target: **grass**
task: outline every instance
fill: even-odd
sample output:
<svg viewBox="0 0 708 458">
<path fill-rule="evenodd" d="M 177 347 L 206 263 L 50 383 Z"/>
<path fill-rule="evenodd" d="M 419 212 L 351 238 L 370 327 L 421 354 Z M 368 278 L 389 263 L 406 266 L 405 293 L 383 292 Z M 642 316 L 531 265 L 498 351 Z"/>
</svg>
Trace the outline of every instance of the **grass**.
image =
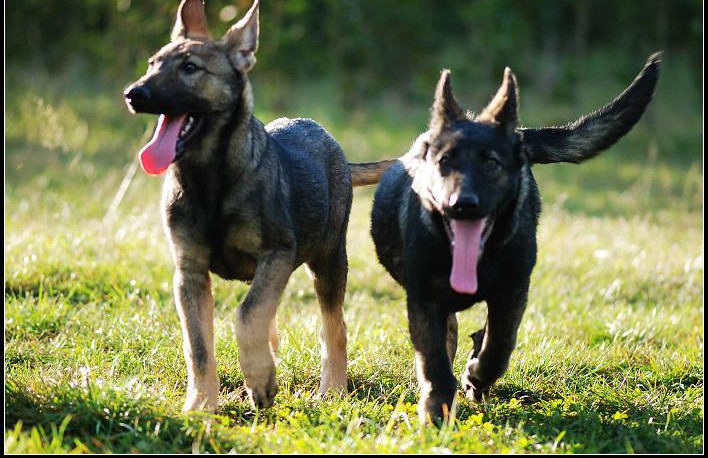
<svg viewBox="0 0 708 458">
<path fill-rule="evenodd" d="M 295 272 L 281 302 L 277 320 L 280 328 L 279 391 L 274 409 L 254 411 L 245 399 L 233 315 L 248 286 L 215 279 L 218 372 L 222 383 L 219 415 L 184 416 L 179 412 L 187 383 L 178 320 L 171 293 L 172 265 L 158 215 L 160 181 L 138 172 L 114 214 L 106 212 L 154 119 L 127 116 L 119 98 L 120 89 L 98 82 L 75 88 L 70 75 L 23 77 L 10 73 L 7 86 L 21 89 L 7 94 L 5 242 L 5 453 L 127 452 L 375 453 L 700 453 L 703 449 L 703 298 L 702 171 L 700 111 L 688 101 L 696 94 L 660 91 L 682 86 L 680 69 L 667 73 L 649 116 L 617 146 L 599 158 L 581 166 L 539 166 L 534 169 L 545 201 L 539 234 L 539 261 L 533 275 L 529 303 L 509 369 L 484 406 L 460 398 L 453 423 L 441 429 L 421 428 L 415 414 L 417 395 L 405 309 L 405 294 L 374 260 L 368 226 L 373 189 L 356 190 L 349 235 L 350 273 L 345 309 L 349 341 L 349 391 L 345 397 L 316 398 L 319 372 L 319 313 L 311 282 L 301 269 Z M 290 105 L 278 110 L 265 94 L 260 119 L 304 113 L 323 122 L 355 161 L 403 153 L 424 125 L 428 101 L 419 106 L 395 98 L 375 102 L 367 112 L 307 103 L 315 98 L 315 88 L 304 88 Z M 575 107 L 549 105 L 529 94 L 522 117 L 531 125 L 568 119 L 578 113 Z M 460 314 L 460 347 L 454 373 L 461 373 L 472 342 L 467 336 L 484 324 L 484 304 Z M 588 92 L 603 94 L 581 106 L 586 112 L 621 86 L 588 86 Z"/>
</svg>

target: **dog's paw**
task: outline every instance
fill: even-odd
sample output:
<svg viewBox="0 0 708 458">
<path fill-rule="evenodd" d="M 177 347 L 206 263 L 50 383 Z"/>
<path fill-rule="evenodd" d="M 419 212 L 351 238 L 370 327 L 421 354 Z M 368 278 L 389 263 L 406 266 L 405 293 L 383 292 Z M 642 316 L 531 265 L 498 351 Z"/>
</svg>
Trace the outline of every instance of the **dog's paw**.
<svg viewBox="0 0 708 458">
<path fill-rule="evenodd" d="M 320 385 L 318 392 L 319 395 L 323 395 L 329 392 L 329 393 L 346 394 L 347 390 L 347 384 L 346 373 L 342 374 L 333 375 L 329 375 L 323 372 Z"/>
<path fill-rule="evenodd" d="M 347 389 L 346 384 L 342 385 L 331 385 L 326 388 L 322 383 L 318 390 L 317 395 L 320 399 L 326 396 L 334 396 L 343 397 L 347 395 Z"/>
<path fill-rule="evenodd" d="M 426 424 L 432 424 L 438 426 L 449 420 L 453 401 L 454 399 L 454 394 L 433 391 L 430 394 L 421 396 L 418 407 L 418 412 L 421 423 Z"/>
<path fill-rule="evenodd" d="M 481 402 L 484 398 L 488 396 L 491 384 L 490 383 L 486 383 L 479 379 L 476 375 L 479 371 L 479 367 L 478 360 L 475 358 L 470 361 L 467 366 L 464 374 L 462 378 L 462 386 L 466 397 L 472 401 L 477 402 Z"/>
<path fill-rule="evenodd" d="M 195 412 L 216 413 L 218 406 L 218 400 L 217 396 L 213 396 L 209 397 L 205 396 L 193 395 L 188 394 L 187 398 L 183 406 L 182 411 L 184 413 Z"/>
<path fill-rule="evenodd" d="M 218 407 L 219 385 L 219 381 L 215 370 L 213 373 L 207 372 L 212 376 L 201 376 L 188 379 L 186 396 L 182 411 L 185 413 L 190 412 L 198 412 L 215 413 Z"/>
<path fill-rule="evenodd" d="M 273 405 L 274 399 L 278 391 L 276 376 L 275 362 L 269 346 L 266 341 L 266 344 L 255 348 L 256 352 L 252 347 L 247 353 L 245 345 L 240 350 L 240 363 L 244 376 L 246 390 L 254 408 L 267 408 Z"/>
<path fill-rule="evenodd" d="M 482 387 L 480 382 L 466 377 L 463 381 L 463 388 L 466 397 L 470 400 L 474 402 L 482 402 L 486 398 L 488 398 L 490 390 L 490 386 Z"/>
<path fill-rule="evenodd" d="M 246 383 L 246 389 L 253 408 L 267 408 L 271 407 L 278 392 L 278 386 L 274 376 L 268 378 L 268 381 L 264 384 L 260 386 L 253 385 Z"/>
</svg>

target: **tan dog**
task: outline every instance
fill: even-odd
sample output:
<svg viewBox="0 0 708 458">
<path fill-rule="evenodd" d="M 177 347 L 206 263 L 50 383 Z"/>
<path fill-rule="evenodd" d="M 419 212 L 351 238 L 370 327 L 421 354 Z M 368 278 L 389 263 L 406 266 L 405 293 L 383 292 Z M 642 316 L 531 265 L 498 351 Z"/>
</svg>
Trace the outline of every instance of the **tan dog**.
<svg viewBox="0 0 708 458">
<path fill-rule="evenodd" d="M 211 40 L 201 0 L 182 0 L 170 42 L 150 58 L 148 72 L 124 92 L 131 111 L 161 115 L 154 138 L 141 152 L 142 167 L 150 174 L 168 173 L 163 187 L 162 214 L 175 262 L 174 293 L 182 327 L 184 352 L 188 371 L 187 396 L 184 411 L 217 409 L 219 384 L 216 367 L 213 321 L 214 305 L 210 282 L 210 271 L 226 279 L 252 281 L 252 286 L 238 311 L 237 328 L 240 362 L 249 396 L 255 406 L 269 407 L 277 392 L 275 373 L 277 338 L 275 315 L 279 299 L 293 270 L 305 262 L 311 271 L 322 314 L 322 366 L 320 392 L 346 389 L 346 334 L 342 308 L 347 278 L 346 232 L 352 198 L 352 185 L 374 184 L 390 163 L 348 164 L 338 143 L 313 120 L 281 118 L 265 126 L 253 116 L 252 92 L 247 73 L 254 67 L 259 34 L 258 1 L 220 40 Z"/>
</svg>

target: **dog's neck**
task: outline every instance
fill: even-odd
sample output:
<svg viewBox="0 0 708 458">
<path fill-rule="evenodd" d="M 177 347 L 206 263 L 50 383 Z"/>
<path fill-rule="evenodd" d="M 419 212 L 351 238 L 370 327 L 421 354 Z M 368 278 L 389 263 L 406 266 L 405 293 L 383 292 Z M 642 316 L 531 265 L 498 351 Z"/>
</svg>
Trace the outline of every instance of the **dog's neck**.
<svg viewBox="0 0 708 458">
<path fill-rule="evenodd" d="M 261 122 L 253 115 L 254 107 L 251 85 L 247 80 L 240 96 L 231 108 L 225 112 L 220 112 L 207 115 L 205 122 L 209 125 L 209 129 L 200 140 L 187 147 L 184 156 L 174 164 L 178 168 L 184 167 L 206 169 L 216 169 L 218 174 L 227 174 L 231 176 L 240 176 L 259 162 L 262 149 L 255 147 L 257 143 L 263 142 L 267 134 Z"/>
<path fill-rule="evenodd" d="M 223 127 L 220 133 L 223 147 L 217 152 L 224 157 L 226 169 L 237 174 L 248 172 L 253 165 L 259 163 L 262 150 L 255 145 L 262 142 L 267 134 L 262 123 L 254 115 L 254 104 L 251 84 L 247 79 L 239 101 L 231 115 L 233 119 L 233 127 L 230 129 L 228 124 Z"/>
</svg>

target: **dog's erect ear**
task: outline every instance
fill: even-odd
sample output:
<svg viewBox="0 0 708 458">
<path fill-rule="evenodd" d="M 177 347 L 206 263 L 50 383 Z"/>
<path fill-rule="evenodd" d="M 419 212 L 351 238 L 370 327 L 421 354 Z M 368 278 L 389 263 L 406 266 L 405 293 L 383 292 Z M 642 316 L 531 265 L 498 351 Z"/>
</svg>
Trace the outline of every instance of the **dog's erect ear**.
<svg viewBox="0 0 708 458">
<path fill-rule="evenodd" d="M 458 120 L 462 119 L 466 119 L 464 111 L 459 106 L 452 92 L 450 80 L 450 70 L 446 69 L 442 72 L 436 88 L 435 97 L 432 109 L 432 114 L 429 129 L 433 131 L 438 131 Z"/>
<path fill-rule="evenodd" d="M 489 122 L 497 124 L 505 130 L 507 134 L 512 134 L 516 129 L 518 125 L 518 93 L 516 79 L 510 68 L 506 67 L 504 73 L 503 81 L 495 96 L 484 110 L 476 119 L 478 122 Z"/>
<path fill-rule="evenodd" d="M 253 4 L 249 10 L 241 20 L 230 28 L 222 38 L 221 42 L 227 46 L 229 56 L 236 67 L 245 72 L 249 71 L 256 63 L 255 54 L 258 48 L 259 26 L 259 0 L 255 0 Z"/>
<path fill-rule="evenodd" d="M 172 41 L 176 41 L 180 39 L 188 38 L 197 39 L 208 39 L 209 37 L 203 0 L 182 0 L 178 10 L 175 24 L 171 36 Z"/>
</svg>

